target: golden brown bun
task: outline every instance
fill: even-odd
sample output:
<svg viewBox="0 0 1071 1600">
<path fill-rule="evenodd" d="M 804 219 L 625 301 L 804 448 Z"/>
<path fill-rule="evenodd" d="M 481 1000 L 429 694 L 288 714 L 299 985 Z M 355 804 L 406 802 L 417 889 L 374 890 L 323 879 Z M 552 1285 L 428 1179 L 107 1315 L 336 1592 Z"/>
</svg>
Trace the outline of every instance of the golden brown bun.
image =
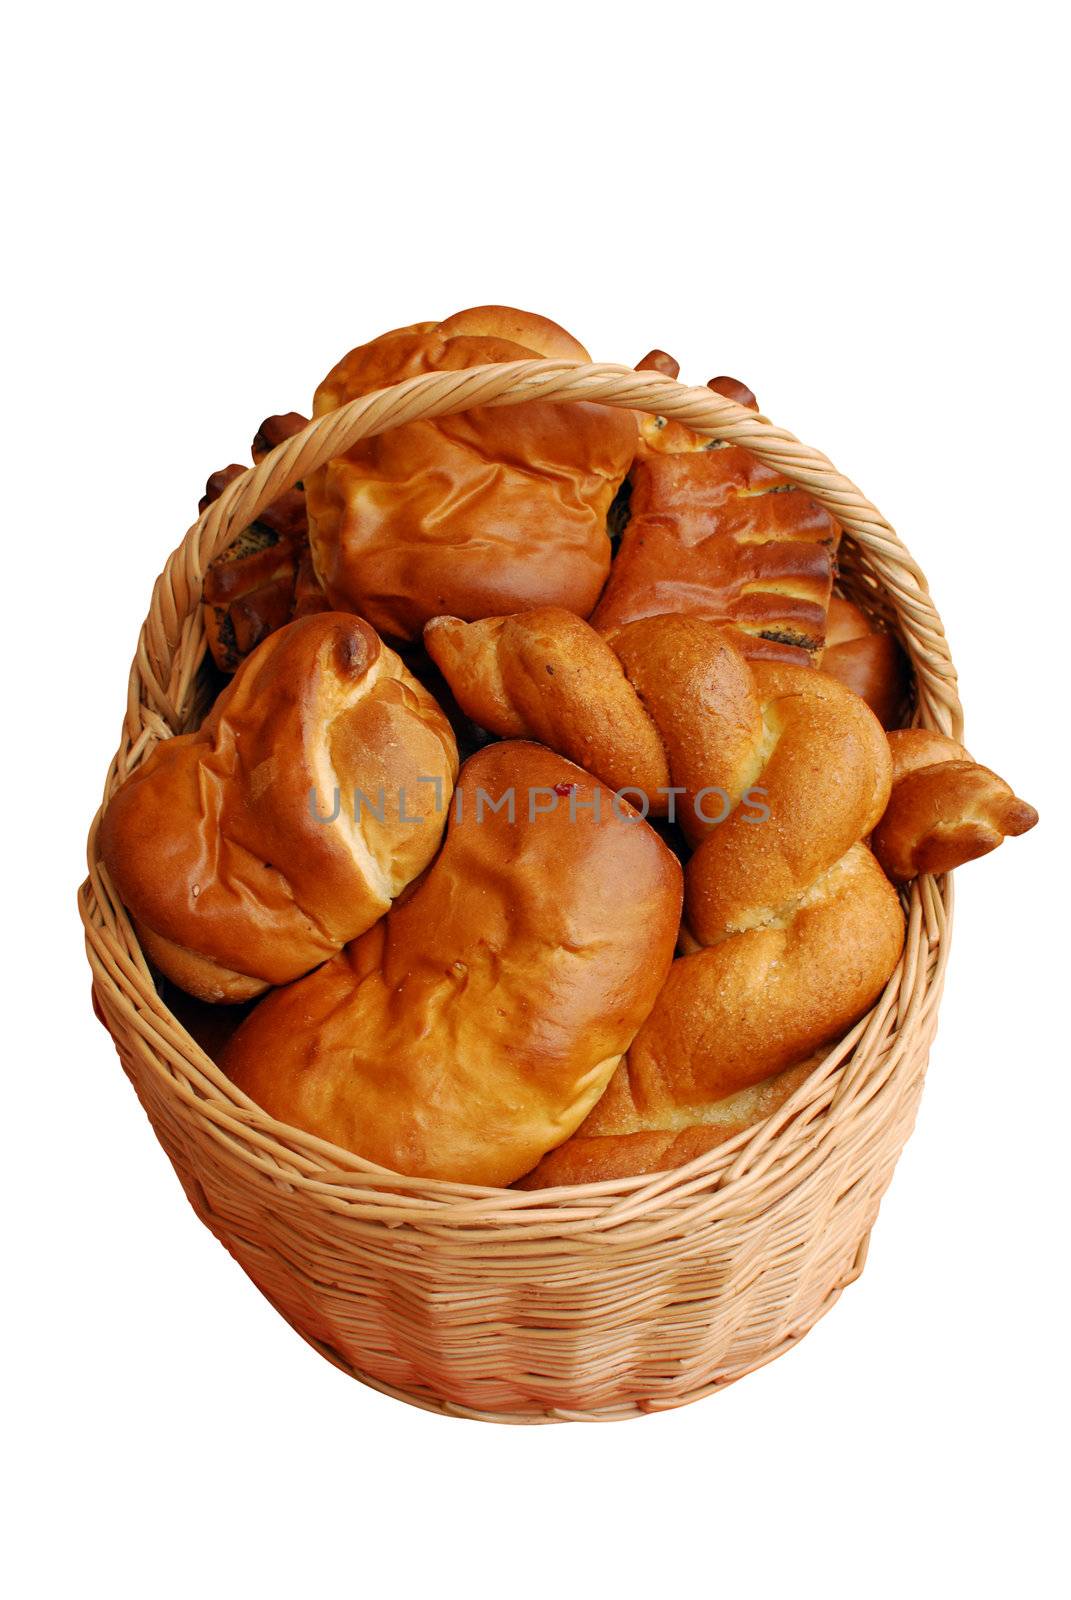
<svg viewBox="0 0 1071 1600">
<path fill-rule="evenodd" d="M 888 806 L 873 834 L 873 849 L 886 872 L 894 881 L 904 882 L 921 873 L 941 874 L 995 849 L 1006 836 L 1019 836 L 1038 822 L 1038 811 L 1017 797 L 1005 781 L 973 760 L 963 746 L 943 735 L 926 729 L 903 729 L 888 734 L 893 764 L 892 791 Z"/>
<path fill-rule="evenodd" d="M 680 367 L 676 359 L 667 353 L 658 349 L 653 349 L 636 364 L 635 371 L 656 371 L 674 379 L 679 378 Z"/>
<path fill-rule="evenodd" d="M 162 742 L 114 795 L 101 822 L 101 855 L 151 958 L 177 985 L 204 1000 L 244 1001 L 270 985 L 288 982 L 323 961 L 380 917 L 400 890 L 427 865 L 437 847 L 457 766 L 455 738 L 435 702 L 360 618 L 327 613 L 296 621 L 271 636 L 238 670 L 198 731 Z M 310 792 L 321 816 L 331 816 L 338 790 L 338 818 L 322 823 L 311 813 Z M 356 790 L 364 792 L 359 824 L 353 821 Z"/>
<path fill-rule="evenodd" d="M 681 453 L 710 450 L 718 447 L 719 442 L 697 432 L 677 420 L 638 412 L 639 434 L 638 458 L 654 454 Z M 708 381 L 707 388 L 757 412 L 758 406 L 755 396 L 746 385 L 730 377 L 718 377 Z M 637 364 L 636 371 L 657 371 L 675 379 L 679 377 L 679 363 L 670 355 L 657 349 L 650 352 Z"/>
<path fill-rule="evenodd" d="M 861 609 L 835 594 L 830 601 L 825 647 L 820 660 L 821 670 L 835 677 L 866 701 L 885 729 L 894 728 L 905 718 L 910 681 L 907 659 L 899 643 L 892 634 L 874 629 Z"/>
<path fill-rule="evenodd" d="M 606 588 L 590 621 L 609 638 L 631 621 L 671 613 L 695 614 L 739 629 L 743 635 L 812 655 L 822 650 L 840 526 L 805 492 L 737 446 L 710 447 L 649 454 L 633 466 L 630 515 Z"/>
<path fill-rule="evenodd" d="M 389 636 L 412 640 L 430 617 L 448 613 L 469 620 L 556 604 L 585 617 L 592 610 L 610 567 L 607 509 L 636 452 L 636 421 L 629 411 L 595 405 L 530 403 L 504 408 L 476 408 L 455 416 L 411 423 L 365 441 L 312 475 L 306 484 L 315 567 L 334 605 L 358 612 Z M 425 323 L 386 334 L 348 354 L 323 381 L 314 399 L 318 417 L 362 395 L 422 373 L 544 356 L 586 362 L 588 353 L 569 334 L 542 317 L 504 307 L 483 307 L 460 313 L 441 324 Z"/>
<path fill-rule="evenodd" d="M 891 761 L 885 734 L 864 702 L 838 682 L 812 670 L 784 664 L 755 663 L 751 666 L 760 707 L 760 729 L 750 753 L 739 758 L 749 783 L 761 790 L 769 818 L 756 823 L 749 808 L 739 807 L 724 822 L 708 831 L 688 864 L 685 922 L 694 938 L 704 946 L 778 919 L 878 823 L 888 801 L 891 781 Z"/>
<path fill-rule="evenodd" d="M 205 575 L 202 600 L 206 636 L 215 664 L 226 673 L 232 673 L 263 639 L 295 618 L 330 609 L 312 569 L 304 491 L 298 485 L 282 495 L 212 561 Z M 256 432 L 251 450 L 254 463 L 307 425 L 307 419 L 296 413 L 267 417 Z M 199 509 L 202 513 L 245 468 L 235 464 L 210 476 Z"/>
<path fill-rule="evenodd" d="M 837 1038 L 876 1000 L 901 956 L 905 922 L 897 895 L 863 842 L 888 801 L 892 765 L 886 737 L 866 704 L 844 686 L 809 667 L 746 662 L 714 625 L 698 617 L 648 619 L 625 630 L 617 640 L 627 670 L 663 738 L 674 780 L 700 790 L 704 779 L 733 797 L 762 795 L 766 818 L 752 804 L 736 805 L 724 822 L 693 832 L 701 840 L 686 869 L 684 949 L 608 1093 L 581 1130 L 527 1179 L 529 1186 L 632 1175 L 685 1161 L 773 1110 L 801 1077 L 785 1082 L 779 1076 Z"/>
<path fill-rule="evenodd" d="M 720 1100 L 685 1108 L 663 1100 L 649 1105 L 636 1095 L 627 1058 L 617 1069 L 604 1095 L 571 1138 L 550 1153 L 514 1187 L 527 1190 L 647 1175 L 686 1164 L 772 1115 L 807 1078 L 819 1059 L 814 1057 L 761 1083 Z"/>
<path fill-rule="evenodd" d="M 432 619 L 423 630 L 426 648 L 448 683 L 462 711 L 476 723 L 503 738 L 536 739 L 581 766 L 614 791 L 637 787 L 650 799 L 652 815 L 664 815 L 669 774 L 661 741 L 612 648 L 581 619 L 559 608 L 545 608 L 512 616 L 467 623 L 449 616 Z"/>
<path fill-rule="evenodd" d="M 645 619 L 627 626 L 615 636 L 612 645 L 660 736 L 667 756 L 673 784 L 684 791 L 674 810 L 687 838 L 693 844 L 703 837 L 726 806 L 737 807 L 745 790 L 758 776 L 757 754 L 763 735 L 761 705 L 751 668 L 725 631 L 703 618 L 681 614 Z M 708 788 L 721 789 L 729 799 L 701 795 Z"/>
<path fill-rule="evenodd" d="M 463 767 L 443 849 L 428 872 L 382 921 L 317 973 L 264 999 L 234 1036 L 220 1063 L 238 1085 L 271 1115 L 405 1174 L 491 1185 L 511 1183 L 575 1129 L 597 1100 L 654 1001 L 671 961 L 679 918 L 681 888 L 679 864 L 645 822 L 617 814 L 610 793 L 569 762 L 536 745 L 508 742 L 489 746 Z M 515 821 L 503 803 L 514 792 Z M 600 818 L 589 808 L 598 795 Z"/>
</svg>

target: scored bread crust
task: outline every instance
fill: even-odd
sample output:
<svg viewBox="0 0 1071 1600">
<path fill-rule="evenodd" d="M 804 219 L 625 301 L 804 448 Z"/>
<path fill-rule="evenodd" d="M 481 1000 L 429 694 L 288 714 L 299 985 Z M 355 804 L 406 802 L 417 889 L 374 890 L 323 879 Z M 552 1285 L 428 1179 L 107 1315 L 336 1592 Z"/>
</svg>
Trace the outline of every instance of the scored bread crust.
<svg viewBox="0 0 1071 1600">
<path fill-rule="evenodd" d="M 426 866 L 438 844 L 457 767 L 455 737 L 434 700 L 362 620 L 327 612 L 293 622 L 268 638 L 238 670 L 197 731 L 162 742 L 112 797 L 101 823 L 101 857 L 152 958 L 171 980 L 200 999 L 243 1001 L 272 984 L 286 983 L 326 959 L 377 919 L 406 884 Z M 354 821 L 357 790 L 367 797 Z"/>
<path fill-rule="evenodd" d="M 606 512 L 635 455 L 638 425 L 632 412 L 598 405 L 528 402 L 507 408 L 476 407 L 458 415 L 410 423 L 360 443 L 308 477 L 305 485 L 315 569 L 334 605 L 363 614 L 381 633 L 413 640 L 430 617 L 447 613 L 469 620 L 554 604 L 586 617 L 595 604 L 611 564 Z M 350 352 L 326 377 L 315 395 L 314 414 L 319 417 L 355 398 L 420 374 L 544 356 L 585 362 L 589 355 L 573 337 L 543 317 L 492 305 L 459 313 L 442 323 L 422 323 L 386 334 Z"/>
<path fill-rule="evenodd" d="M 486 747 L 463 766 L 444 846 L 431 868 L 377 925 L 319 971 L 265 998 L 236 1032 L 220 1059 L 225 1072 L 270 1115 L 404 1174 L 483 1184 L 509 1184 L 575 1130 L 597 1100 L 654 1002 L 673 956 L 681 903 L 680 865 L 652 829 L 581 769 L 537 744 L 506 742 Z M 509 791 L 515 795 L 514 823 L 506 809 Z"/>
<path fill-rule="evenodd" d="M 607 585 L 591 620 L 594 627 L 610 637 L 631 621 L 665 614 L 687 613 L 739 628 L 743 647 L 761 654 L 769 641 L 795 652 L 797 661 L 817 655 L 823 645 L 840 527 L 820 503 L 738 445 L 713 448 L 648 454 L 633 467 L 630 513 Z"/>
</svg>

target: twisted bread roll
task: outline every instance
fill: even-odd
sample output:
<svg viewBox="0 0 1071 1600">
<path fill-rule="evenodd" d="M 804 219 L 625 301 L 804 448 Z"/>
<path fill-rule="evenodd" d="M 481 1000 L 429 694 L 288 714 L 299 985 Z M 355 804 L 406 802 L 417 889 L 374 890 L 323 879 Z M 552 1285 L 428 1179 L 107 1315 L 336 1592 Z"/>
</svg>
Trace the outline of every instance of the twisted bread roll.
<svg viewBox="0 0 1071 1600">
<path fill-rule="evenodd" d="M 654 1001 L 672 959 L 681 899 L 680 868 L 648 825 L 615 809 L 609 793 L 576 767 L 535 744 L 491 745 L 464 764 L 443 850 L 425 877 L 374 928 L 311 976 L 266 998 L 238 1030 L 220 1060 L 224 1071 L 271 1115 L 405 1174 L 484 1184 L 509 1184 L 573 1131 L 595 1103 Z"/>
<path fill-rule="evenodd" d="M 455 416 L 411 423 L 361 443 L 311 476 L 306 484 L 315 567 L 333 603 L 367 617 L 381 632 L 403 639 L 416 638 L 429 617 L 449 613 L 469 620 L 554 604 L 585 616 L 592 610 L 610 567 L 607 509 L 633 458 L 637 435 L 635 417 L 627 411 L 595 405 L 530 402 L 506 409 L 476 408 Z M 313 409 L 317 417 L 365 394 L 415 375 L 540 356 L 587 361 L 586 350 L 559 326 L 529 313 L 493 306 L 461 312 L 440 324 L 422 323 L 384 335 L 347 355 L 319 386 Z"/>
<path fill-rule="evenodd" d="M 782 1075 L 842 1034 L 875 1001 L 896 966 L 903 945 L 904 917 L 896 894 L 862 841 L 881 815 L 890 792 L 891 760 L 883 731 L 862 699 L 822 673 L 788 664 L 746 663 L 713 625 L 695 617 L 667 617 L 635 625 L 626 633 L 626 667 L 660 730 L 675 781 L 681 781 L 682 761 L 702 757 L 708 782 L 731 795 L 762 791 L 769 814 L 762 820 L 742 806 L 704 833 L 686 869 L 684 948 L 607 1094 L 580 1132 L 526 1180 L 529 1186 L 635 1174 L 688 1158 L 775 1108 L 801 1079 Z M 668 687 L 667 665 L 674 662 L 681 693 L 676 704 Z M 689 714 L 703 729 L 703 746 L 688 743 Z M 661 704 L 643 690 L 643 673 L 661 690 Z M 676 727 L 666 720 L 664 707 L 676 710 Z M 689 768 L 693 786 L 703 773 Z"/>
<path fill-rule="evenodd" d="M 1031 805 L 1017 798 L 1006 782 L 974 761 L 963 746 L 939 733 L 919 728 L 892 731 L 888 736 L 893 765 L 891 798 L 873 836 L 873 848 L 888 876 L 900 883 L 924 872 L 939 874 L 994 850 L 1006 836 L 1018 836 L 1036 825 L 1038 813 Z"/>
<path fill-rule="evenodd" d="M 821 670 L 836 678 L 863 698 L 886 729 L 896 727 L 903 718 L 908 696 L 909 682 L 907 662 L 899 643 L 892 634 L 875 629 L 861 610 L 841 596 L 834 595 L 830 602 L 824 649 L 820 659 Z"/>
<path fill-rule="evenodd" d="M 669 774 L 660 738 L 610 646 L 582 620 L 560 608 L 543 608 L 510 617 L 497 617 L 467 624 L 453 617 L 434 618 L 425 625 L 424 643 L 464 713 L 480 726 L 504 738 L 533 738 L 569 758 L 616 791 L 636 787 L 649 797 L 652 814 L 664 815 Z"/>
<path fill-rule="evenodd" d="M 682 1107 L 674 1097 L 658 1091 L 650 1102 L 644 1100 L 641 1084 L 634 1083 L 626 1061 L 614 1074 L 604 1095 L 572 1137 L 550 1152 L 514 1187 L 527 1190 L 640 1176 L 684 1165 L 774 1114 L 813 1071 L 820 1058 L 808 1059 L 764 1082 L 721 1099 Z"/>
<path fill-rule="evenodd" d="M 457 766 L 454 736 L 435 702 L 362 620 L 329 612 L 294 622 L 272 635 L 238 670 L 198 731 L 162 742 L 114 795 L 101 821 L 101 855 L 151 960 L 180 987 L 207 1001 L 242 1001 L 307 972 L 377 920 L 404 886 L 428 864 L 438 843 Z"/>
</svg>

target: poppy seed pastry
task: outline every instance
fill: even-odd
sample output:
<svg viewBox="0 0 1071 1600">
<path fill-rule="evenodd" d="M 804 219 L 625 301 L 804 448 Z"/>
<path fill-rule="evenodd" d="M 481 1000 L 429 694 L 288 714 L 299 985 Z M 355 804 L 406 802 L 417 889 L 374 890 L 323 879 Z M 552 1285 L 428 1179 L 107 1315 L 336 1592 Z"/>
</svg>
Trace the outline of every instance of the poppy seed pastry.
<svg viewBox="0 0 1071 1600">
<path fill-rule="evenodd" d="M 206 1001 L 243 1001 L 307 972 L 371 925 L 430 860 L 439 841 L 457 767 L 455 737 L 434 700 L 362 619 L 325 612 L 295 621 L 270 636 L 239 668 L 198 730 L 160 742 L 112 797 L 102 818 L 100 844 L 103 861 L 135 923 L 142 946 L 163 973 L 187 992 Z"/>
<path fill-rule="evenodd" d="M 592 404 L 523 403 L 505 408 L 481 407 L 456 415 L 410 423 L 364 441 L 310 475 L 305 483 L 315 570 L 335 607 L 358 612 L 389 638 L 415 639 L 431 616 L 447 614 L 471 620 L 554 604 L 586 617 L 599 597 L 611 563 L 606 513 L 635 455 L 638 425 L 631 411 Z M 556 324 L 530 313 L 494 306 L 463 311 L 441 323 L 422 323 L 388 333 L 350 352 L 319 385 L 313 406 L 317 418 L 363 395 L 417 375 L 541 357 L 588 361 L 585 348 Z"/>
</svg>

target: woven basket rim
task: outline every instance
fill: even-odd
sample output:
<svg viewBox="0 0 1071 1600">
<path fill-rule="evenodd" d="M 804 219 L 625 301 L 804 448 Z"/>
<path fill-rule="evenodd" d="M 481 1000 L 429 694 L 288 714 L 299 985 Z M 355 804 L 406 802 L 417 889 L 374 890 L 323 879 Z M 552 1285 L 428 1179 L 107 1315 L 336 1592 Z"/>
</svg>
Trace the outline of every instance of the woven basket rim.
<svg viewBox="0 0 1071 1600">
<path fill-rule="evenodd" d="M 128 917 L 96 855 L 101 806 L 88 833 L 89 874 L 78 893 L 98 1015 L 167 1087 L 234 1158 L 256 1165 L 284 1190 L 305 1189 L 359 1227 L 409 1224 L 458 1236 L 493 1227 L 497 1241 L 530 1247 L 535 1256 L 567 1237 L 624 1249 L 662 1236 L 679 1241 L 689 1222 L 743 1214 L 806 1179 L 847 1118 L 857 1133 L 878 1116 L 882 1074 L 906 1032 L 929 1025 L 941 991 L 952 912 L 951 879 L 917 878 L 905 896 L 909 931 L 902 960 L 878 1003 L 825 1057 L 776 1114 L 686 1165 L 651 1175 L 527 1192 L 401 1176 L 271 1118 L 234 1086 L 179 1023 L 160 998 Z M 529 360 L 424 375 L 360 398 L 317 419 L 236 479 L 191 527 L 158 578 L 131 669 L 122 739 L 107 776 L 102 803 L 157 742 L 184 727 L 205 647 L 200 601 L 203 576 L 214 556 L 284 490 L 361 439 L 422 418 L 533 400 L 608 404 L 678 419 L 703 434 L 740 444 L 805 489 L 836 515 L 867 564 L 866 583 L 890 596 L 918 684 L 917 722 L 962 737 L 962 714 L 947 642 L 923 574 L 882 514 L 825 457 L 767 419 L 706 388 L 692 388 L 662 375 L 611 364 Z"/>
</svg>

